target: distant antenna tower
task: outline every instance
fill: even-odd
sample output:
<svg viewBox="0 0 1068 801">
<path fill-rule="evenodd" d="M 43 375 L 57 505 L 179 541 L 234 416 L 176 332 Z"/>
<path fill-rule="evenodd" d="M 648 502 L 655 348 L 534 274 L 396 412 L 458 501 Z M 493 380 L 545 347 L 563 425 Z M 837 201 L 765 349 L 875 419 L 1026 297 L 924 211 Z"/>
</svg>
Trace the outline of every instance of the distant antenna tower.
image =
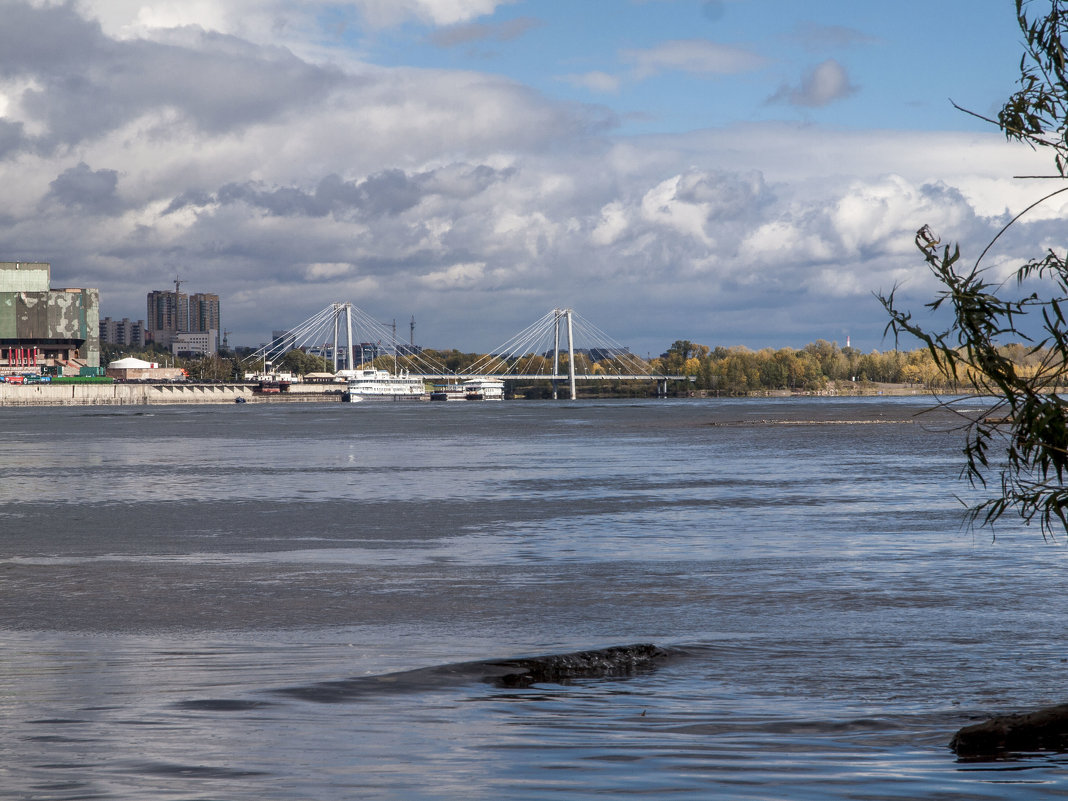
<svg viewBox="0 0 1068 801">
<path fill-rule="evenodd" d="M 414 315 L 412 315 L 410 322 L 410 345 L 414 347 L 414 342 L 415 320 Z"/>
<path fill-rule="evenodd" d="M 223 336 L 222 345 L 224 349 L 228 349 L 228 336 L 231 331 L 223 329 Z"/>
</svg>

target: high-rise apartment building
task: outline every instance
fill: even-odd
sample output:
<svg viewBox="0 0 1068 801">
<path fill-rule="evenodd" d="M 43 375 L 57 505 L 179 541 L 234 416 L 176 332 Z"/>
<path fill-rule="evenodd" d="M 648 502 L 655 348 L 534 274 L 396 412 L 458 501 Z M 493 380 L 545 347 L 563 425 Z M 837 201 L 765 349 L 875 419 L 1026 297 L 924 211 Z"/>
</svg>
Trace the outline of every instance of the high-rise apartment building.
<svg viewBox="0 0 1068 801">
<path fill-rule="evenodd" d="M 125 345 L 143 348 L 145 344 L 145 325 L 143 320 L 132 321 L 127 318 L 120 320 L 114 320 L 108 316 L 100 320 L 100 342 L 106 344 Z"/>
<path fill-rule="evenodd" d="M 156 290 L 147 294 L 146 326 L 148 334 L 151 340 L 169 347 L 176 333 L 188 330 L 188 296 L 184 293 Z"/>
<path fill-rule="evenodd" d="M 157 290 L 147 294 L 146 338 L 166 347 L 172 347 L 180 333 L 197 333 L 214 332 L 213 343 L 207 352 L 214 353 L 218 351 L 218 335 L 221 327 L 220 303 L 218 294 L 204 293 L 188 294 L 177 291 L 163 291 Z"/>
<path fill-rule="evenodd" d="M 188 332 L 203 332 L 213 330 L 217 331 L 221 330 L 220 319 L 220 303 L 218 294 L 199 293 L 188 296 Z"/>
</svg>

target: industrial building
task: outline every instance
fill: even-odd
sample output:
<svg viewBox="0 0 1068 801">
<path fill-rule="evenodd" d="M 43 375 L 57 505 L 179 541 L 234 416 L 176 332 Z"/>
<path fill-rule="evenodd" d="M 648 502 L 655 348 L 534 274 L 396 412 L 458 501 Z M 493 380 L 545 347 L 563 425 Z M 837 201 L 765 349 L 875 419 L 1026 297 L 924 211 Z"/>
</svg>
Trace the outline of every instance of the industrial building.
<svg viewBox="0 0 1068 801">
<path fill-rule="evenodd" d="M 100 360 L 99 329 L 99 289 L 52 289 L 50 285 L 50 264 L 42 262 L 0 262 L 0 372 L 39 371 L 41 367 L 62 368 L 76 373 L 80 367 L 98 367 Z"/>
</svg>

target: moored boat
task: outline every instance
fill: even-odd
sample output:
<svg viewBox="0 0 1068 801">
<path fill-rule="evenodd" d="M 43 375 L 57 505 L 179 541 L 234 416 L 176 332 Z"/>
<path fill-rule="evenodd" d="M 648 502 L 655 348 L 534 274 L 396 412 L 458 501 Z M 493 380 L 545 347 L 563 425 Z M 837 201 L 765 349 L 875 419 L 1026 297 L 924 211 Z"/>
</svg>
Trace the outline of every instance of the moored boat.
<svg viewBox="0 0 1068 801">
<path fill-rule="evenodd" d="M 461 401 L 466 399 L 466 391 L 462 385 L 456 384 L 444 384 L 442 385 L 435 385 L 430 395 L 430 401 Z"/>
<path fill-rule="evenodd" d="M 465 381 L 462 386 L 465 400 L 504 400 L 504 381 L 491 378 L 478 378 Z"/>
<path fill-rule="evenodd" d="M 349 402 L 367 400 L 421 400 L 427 397 L 426 386 L 421 378 L 410 376 L 407 371 L 394 375 L 385 370 L 370 368 L 342 372 L 347 379 L 347 389 L 342 399 Z"/>
<path fill-rule="evenodd" d="M 430 397 L 431 401 L 491 400 L 502 400 L 504 396 L 504 382 L 493 378 L 470 378 L 459 384 L 445 384 L 435 385 Z"/>
</svg>

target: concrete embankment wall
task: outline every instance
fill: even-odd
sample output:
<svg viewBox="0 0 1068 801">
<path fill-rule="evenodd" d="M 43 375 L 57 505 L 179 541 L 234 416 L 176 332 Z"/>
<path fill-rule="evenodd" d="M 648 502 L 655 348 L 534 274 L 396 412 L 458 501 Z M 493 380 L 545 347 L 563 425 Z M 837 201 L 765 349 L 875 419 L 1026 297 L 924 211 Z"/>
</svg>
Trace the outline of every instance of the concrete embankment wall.
<svg viewBox="0 0 1068 801">
<path fill-rule="evenodd" d="M 54 406 L 121 405 L 200 404 L 234 403 L 239 397 L 251 402 L 300 401 L 337 402 L 341 396 L 316 393 L 296 395 L 285 394 L 266 396 L 253 392 L 249 385 L 189 384 L 78 384 L 56 385 L 46 384 L 16 385 L 0 383 L 0 406 Z"/>
</svg>

